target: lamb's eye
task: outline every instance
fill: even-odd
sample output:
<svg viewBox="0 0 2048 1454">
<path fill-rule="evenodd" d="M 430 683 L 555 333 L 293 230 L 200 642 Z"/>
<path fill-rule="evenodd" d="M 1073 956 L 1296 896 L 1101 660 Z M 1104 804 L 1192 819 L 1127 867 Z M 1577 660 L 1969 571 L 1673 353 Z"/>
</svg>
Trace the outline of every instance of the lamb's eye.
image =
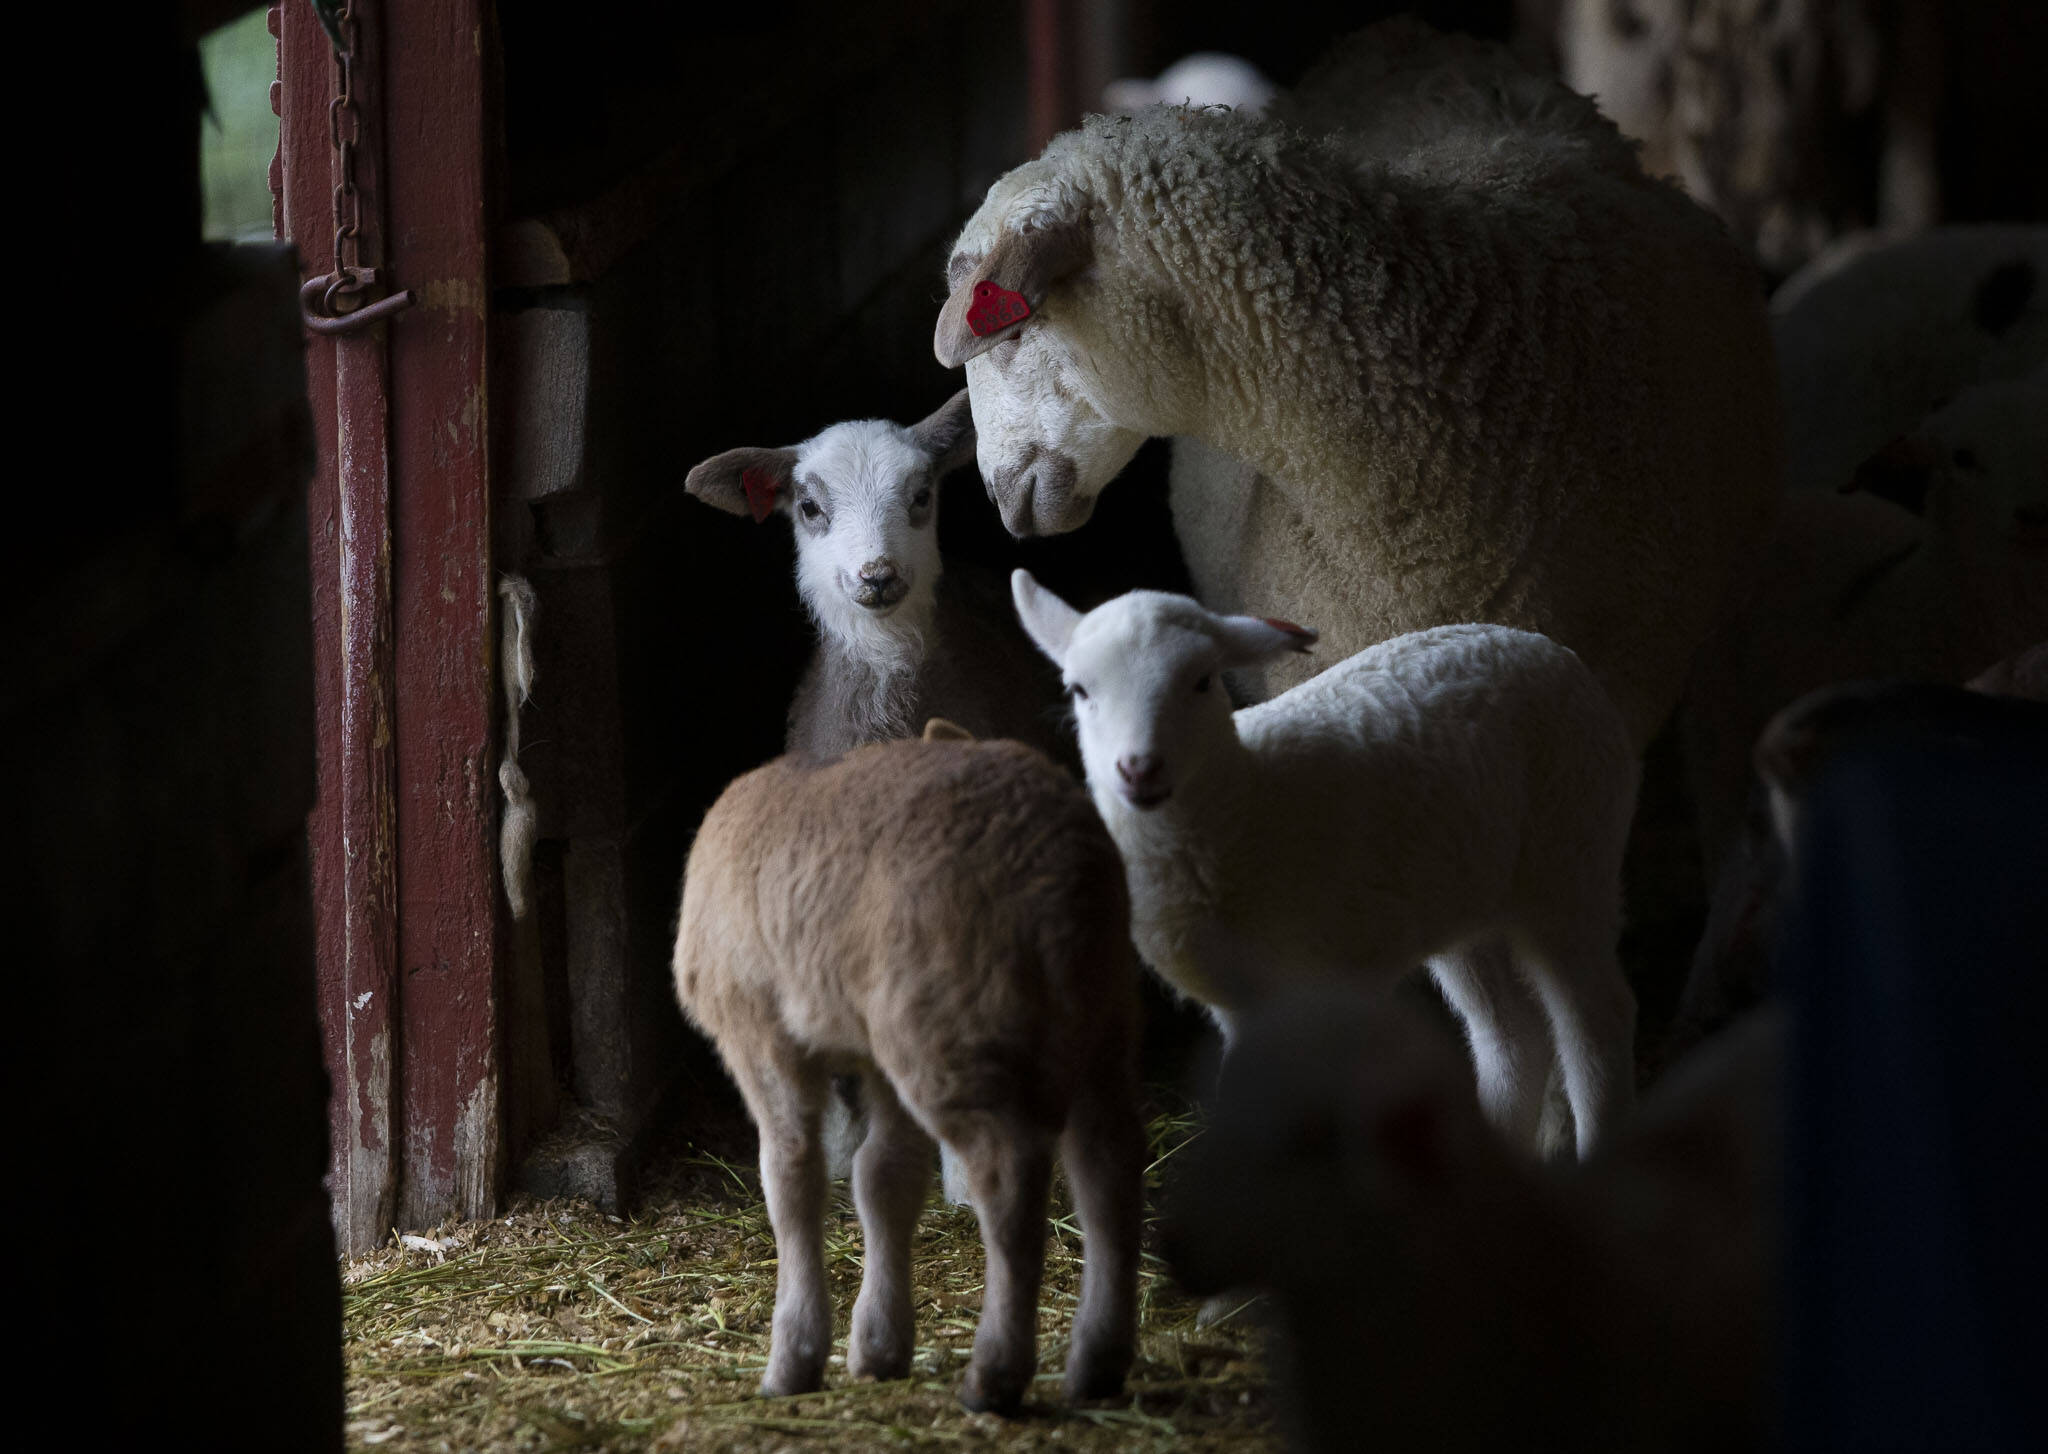
<svg viewBox="0 0 2048 1454">
<path fill-rule="evenodd" d="M 921 488 L 911 499 L 912 507 L 920 509 L 930 504 L 932 493 L 929 487 Z"/>
<path fill-rule="evenodd" d="M 1194 683 L 1194 691 L 1198 693 L 1207 693 L 1210 689 L 1214 674 L 1205 674 Z"/>
<path fill-rule="evenodd" d="M 805 520 L 816 520 L 822 517 L 823 513 L 822 509 L 814 500 L 806 499 L 799 504 L 799 510 Z"/>
<path fill-rule="evenodd" d="M 1086 700 L 1088 696 L 1086 689 L 1079 683 L 1070 683 L 1067 688 L 1068 694 L 1074 700 Z"/>
</svg>

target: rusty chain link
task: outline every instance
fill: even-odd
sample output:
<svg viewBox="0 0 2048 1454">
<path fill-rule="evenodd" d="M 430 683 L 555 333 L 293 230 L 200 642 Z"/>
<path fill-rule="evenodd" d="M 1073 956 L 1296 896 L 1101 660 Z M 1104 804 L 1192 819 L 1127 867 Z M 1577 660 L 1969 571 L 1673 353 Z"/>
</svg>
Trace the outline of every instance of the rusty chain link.
<svg viewBox="0 0 2048 1454">
<path fill-rule="evenodd" d="M 361 196 L 356 183 L 356 156 L 363 120 L 355 99 L 353 67 L 359 37 L 352 2 L 315 10 L 333 43 L 337 89 L 328 106 L 330 140 L 337 156 L 337 181 L 333 191 L 333 271 L 308 280 L 300 290 L 302 318 L 309 330 L 328 335 L 353 332 L 402 311 L 415 301 L 412 290 L 401 290 L 375 302 L 361 303 L 361 296 L 378 281 L 377 268 L 362 265 Z"/>
</svg>

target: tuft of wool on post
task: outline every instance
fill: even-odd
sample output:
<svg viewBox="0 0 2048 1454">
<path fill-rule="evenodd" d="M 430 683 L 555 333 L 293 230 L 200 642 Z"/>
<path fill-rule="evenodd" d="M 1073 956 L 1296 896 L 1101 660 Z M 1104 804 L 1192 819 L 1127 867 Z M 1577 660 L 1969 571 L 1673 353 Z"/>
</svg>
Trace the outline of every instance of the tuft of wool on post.
<svg viewBox="0 0 2048 1454">
<path fill-rule="evenodd" d="M 531 801 L 528 780 L 517 762 L 520 736 L 520 712 L 530 699 L 536 674 L 531 635 L 538 608 L 537 593 L 525 578 L 508 574 L 502 577 L 497 590 L 503 601 L 500 670 L 506 698 L 505 748 L 498 775 L 505 801 L 500 834 L 500 862 L 507 900 L 515 920 L 525 918 L 531 906 L 532 851 L 537 835 L 537 813 Z"/>
</svg>

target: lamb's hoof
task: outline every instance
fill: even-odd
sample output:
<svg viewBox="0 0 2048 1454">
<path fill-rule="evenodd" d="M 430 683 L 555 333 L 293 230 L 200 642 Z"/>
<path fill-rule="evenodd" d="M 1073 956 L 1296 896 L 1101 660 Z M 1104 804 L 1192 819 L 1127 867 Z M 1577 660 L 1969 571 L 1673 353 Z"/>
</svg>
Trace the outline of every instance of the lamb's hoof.
<svg viewBox="0 0 2048 1454">
<path fill-rule="evenodd" d="M 1131 1360 L 1127 1357 L 1120 1363 L 1102 1363 L 1090 1368 L 1069 1367 L 1065 1382 L 1065 1399 L 1068 1404 L 1075 1405 L 1119 1399 L 1124 1389 L 1126 1368 Z"/>
<path fill-rule="evenodd" d="M 1011 1376 L 985 1376 L 980 1368 L 971 1366 L 957 1393 L 958 1400 L 967 1411 L 992 1413 L 1006 1418 L 1016 1416 L 1021 1406 L 1025 1385 L 1028 1379 Z"/>
<path fill-rule="evenodd" d="M 856 1380 L 892 1381 L 909 1377 L 912 1365 L 912 1351 L 908 1348 L 878 1352 L 861 1350 L 857 1345 L 848 1355 L 848 1374 Z"/>
<path fill-rule="evenodd" d="M 817 1392 L 823 1388 L 823 1371 L 819 1370 L 812 1373 L 786 1373 L 778 1374 L 772 1371 L 764 1377 L 757 1391 L 760 1396 L 766 1398 L 784 1397 Z"/>
</svg>

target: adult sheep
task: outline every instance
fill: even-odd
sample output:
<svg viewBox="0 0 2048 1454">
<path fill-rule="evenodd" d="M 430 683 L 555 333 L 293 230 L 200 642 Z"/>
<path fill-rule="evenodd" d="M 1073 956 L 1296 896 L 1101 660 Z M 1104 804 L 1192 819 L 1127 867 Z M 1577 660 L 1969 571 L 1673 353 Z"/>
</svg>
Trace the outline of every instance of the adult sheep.
<svg viewBox="0 0 2048 1454">
<path fill-rule="evenodd" d="M 1645 179 L 1590 102 L 1517 71 L 1505 53 L 1399 22 L 1365 31 L 1339 53 L 1339 76 L 1383 79 L 1395 102 L 1357 108 L 1355 134 L 1312 135 L 1282 119 L 1169 107 L 1088 122 L 997 182 L 956 243 L 934 345 L 941 363 L 966 366 L 983 475 L 1013 534 L 1061 533 L 1086 523 L 1097 496 L 1149 435 L 1179 435 L 1244 467 L 1177 474 L 1173 514 L 1199 595 L 1214 609 L 1258 608 L 1320 623 L 1333 661 L 1389 636 L 1439 623 L 1484 620 L 1545 632 L 1579 652 L 1614 694 L 1638 744 L 1665 716 L 1738 552 L 1767 527 L 1779 488 L 1777 402 L 1759 283 L 1716 223 L 1670 186 Z M 1277 691 L 1314 671 L 1295 664 L 1272 673 Z M 1341 80 L 1310 78 L 1311 98 L 1337 94 Z M 1307 119 L 1322 123 L 1345 112 L 1316 100 Z"/>
</svg>

